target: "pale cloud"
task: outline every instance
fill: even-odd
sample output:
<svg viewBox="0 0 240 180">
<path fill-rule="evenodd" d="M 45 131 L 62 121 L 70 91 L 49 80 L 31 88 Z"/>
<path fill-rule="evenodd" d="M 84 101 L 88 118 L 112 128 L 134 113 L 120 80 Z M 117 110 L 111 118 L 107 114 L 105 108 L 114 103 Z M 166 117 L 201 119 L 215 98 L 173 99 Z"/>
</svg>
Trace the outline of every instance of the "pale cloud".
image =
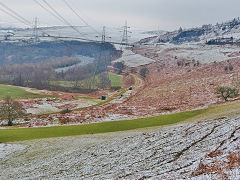
<svg viewBox="0 0 240 180">
<path fill-rule="evenodd" d="M 127 19 L 129 23 L 133 28 L 142 29 L 155 29 L 159 28 L 165 30 L 171 30 L 179 28 L 179 26 L 186 27 L 193 27 L 205 24 L 220 22 L 229 20 L 240 15 L 239 10 L 240 4 L 240 0 L 67 0 L 79 13 L 87 21 L 94 26 L 106 26 L 121 27 Z M 61 22 L 50 15 L 42 9 L 32 0 L 0 0 L 7 5 L 29 20 L 32 21 L 34 17 L 38 16 L 42 24 L 55 25 L 63 25 Z M 67 19 L 74 25 L 84 25 L 64 4 L 61 0 L 46 0 L 51 4 Z M 0 21 L 3 22 L 17 23 L 18 22 L 0 11 Z"/>
</svg>

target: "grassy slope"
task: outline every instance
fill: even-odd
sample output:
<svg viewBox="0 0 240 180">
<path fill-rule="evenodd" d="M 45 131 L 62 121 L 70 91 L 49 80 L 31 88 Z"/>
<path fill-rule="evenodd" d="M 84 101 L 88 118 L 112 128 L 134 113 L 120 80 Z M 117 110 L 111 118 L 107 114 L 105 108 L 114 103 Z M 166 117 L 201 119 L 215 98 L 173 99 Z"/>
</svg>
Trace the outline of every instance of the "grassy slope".
<svg viewBox="0 0 240 180">
<path fill-rule="evenodd" d="M 120 75 L 112 74 L 114 73 L 109 73 L 109 78 L 111 81 L 111 87 L 122 87 L 123 83 L 122 85 L 122 77 Z M 98 76 L 97 75 L 94 81 L 92 77 L 78 82 L 78 85 L 84 87 L 88 88 L 88 85 L 87 85 L 89 81 L 93 82 L 94 83 L 93 86 L 97 86 L 97 85 L 99 82 Z M 56 85 L 66 87 L 72 87 L 76 84 L 75 83 L 74 81 L 51 81 L 52 86 L 53 85 Z"/>
<path fill-rule="evenodd" d="M 131 130 L 141 128 L 160 126 L 172 124 L 182 122 L 201 114 L 207 110 L 197 110 L 195 111 L 188 111 L 174 114 L 157 116 L 156 117 L 144 118 L 132 120 L 125 120 L 121 121 L 107 122 L 92 124 L 72 126 L 63 126 L 53 127 L 37 128 L 15 129 L 6 129 L 0 130 L 0 142 L 8 142 L 28 140 L 34 139 L 38 139 L 54 137 L 72 136 L 77 135 L 92 134 L 112 132 Z"/>
<path fill-rule="evenodd" d="M 49 97 L 53 97 L 51 96 L 35 94 L 28 92 L 18 87 L 8 85 L 4 85 L 0 84 L 0 100 L 3 100 L 6 96 L 10 96 L 14 99 L 18 99 L 31 98 L 38 98 Z"/>
<path fill-rule="evenodd" d="M 193 120 L 197 119 L 200 120 L 205 120 L 216 119 L 224 117 L 232 118 L 230 117 L 236 117 L 236 115 L 240 115 L 240 102 L 229 102 L 222 105 L 212 106 L 208 108 L 207 108 L 205 112 L 194 117 Z"/>
<path fill-rule="evenodd" d="M 8 129 L 0 130 L 0 142 L 7 142 L 37 139 L 54 137 L 71 136 L 76 135 L 91 134 L 111 132 L 131 130 L 140 128 L 153 127 L 168 125 L 185 121 L 200 120 L 207 120 L 216 118 L 227 117 L 235 116 L 236 114 L 240 114 L 239 110 L 240 108 L 240 102 L 230 102 L 223 105 L 217 106 L 213 106 L 207 109 L 202 110 L 190 111 L 173 114 L 154 117 L 123 121 L 107 122 L 86 125 L 70 126 L 64 126 L 44 128 L 39 128 L 17 129 Z M 0 90 L 2 96 L 3 91 L 5 94 L 9 92 L 8 87 L 4 85 L 0 85 L 0 88 L 3 87 L 5 88 L 1 89 Z M 22 95 L 18 88 L 17 90 L 17 94 L 22 96 L 26 96 L 25 91 Z M 10 86 L 10 93 L 14 92 L 15 87 Z M 28 97 L 33 95 L 28 93 Z M 106 103 L 104 101 L 100 103 Z"/>
<path fill-rule="evenodd" d="M 112 74 L 114 73 L 109 73 L 109 78 L 111 81 L 111 87 L 122 87 L 123 85 L 122 81 L 122 77 L 120 75 Z"/>
</svg>

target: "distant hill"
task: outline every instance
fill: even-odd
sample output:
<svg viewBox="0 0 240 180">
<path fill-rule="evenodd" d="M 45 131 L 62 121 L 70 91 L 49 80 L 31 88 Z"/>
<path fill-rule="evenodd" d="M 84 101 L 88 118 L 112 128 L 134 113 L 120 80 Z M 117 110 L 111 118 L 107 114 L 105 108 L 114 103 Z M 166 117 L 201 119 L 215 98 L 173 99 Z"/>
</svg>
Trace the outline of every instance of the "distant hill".
<svg viewBox="0 0 240 180">
<path fill-rule="evenodd" d="M 229 38 L 233 40 L 234 41 L 239 41 L 240 37 L 240 18 L 234 18 L 233 20 L 225 22 L 220 24 L 218 23 L 215 25 L 210 24 L 204 25 L 200 27 L 185 29 L 179 28 L 179 30 L 176 30 L 171 32 L 167 32 L 158 36 L 156 36 L 153 38 L 144 39 L 139 42 L 148 43 L 168 43 L 179 44 L 189 42 L 204 42 L 215 39 L 220 38 L 225 38 L 223 39 Z"/>
<path fill-rule="evenodd" d="M 78 40 L 75 38 L 81 38 L 99 41 L 101 41 L 102 35 L 103 27 L 97 27 L 96 26 L 95 31 L 86 26 L 74 26 L 74 30 L 72 27 L 66 26 L 50 26 L 48 27 L 44 26 L 42 27 L 38 27 L 38 30 L 39 36 L 43 36 L 46 38 L 41 38 L 42 41 L 54 41 L 55 39 L 45 37 L 48 35 L 60 37 L 67 37 L 72 39 L 70 40 Z M 23 39 L 27 39 L 33 36 L 33 29 L 31 28 L 9 28 L 4 26 L 4 29 L 0 30 L 0 40 L 3 40 L 7 30 L 13 30 L 15 35 L 10 38 L 10 39 L 14 41 Z M 134 43 L 144 38 L 153 36 L 157 36 L 164 33 L 161 31 L 149 31 L 134 29 L 129 29 L 129 37 L 128 42 L 130 43 Z M 123 28 L 111 27 L 106 27 L 106 41 L 109 42 L 116 42 L 120 43 L 122 40 L 123 32 Z M 0 26 L 1 28 L 1 23 Z M 77 30 L 78 32 L 75 31 Z"/>
</svg>

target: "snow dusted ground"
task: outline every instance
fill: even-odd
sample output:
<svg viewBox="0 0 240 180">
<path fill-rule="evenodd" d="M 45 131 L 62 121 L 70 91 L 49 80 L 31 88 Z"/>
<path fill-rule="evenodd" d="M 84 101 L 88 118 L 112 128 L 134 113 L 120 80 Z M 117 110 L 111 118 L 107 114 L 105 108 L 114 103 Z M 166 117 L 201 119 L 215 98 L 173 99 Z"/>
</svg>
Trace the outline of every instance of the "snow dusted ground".
<svg viewBox="0 0 240 180">
<path fill-rule="evenodd" d="M 48 95 L 52 95 L 52 92 L 47 90 L 40 90 L 32 88 L 27 87 L 23 87 L 19 86 L 18 87 L 23 89 L 28 92 L 35 94 L 41 94 Z"/>
<path fill-rule="evenodd" d="M 27 113 L 36 114 L 42 114 L 52 112 L 60 112 L 60 111 L 68 108 L 71 109 L 78 109 L 80 108 L 92 106 L 97 104 L 97 102 L 95 101 L 88 100 L 84 99 L 70 100 L 64 100 L 52 98 L 53 99 L 45 98 L 41 98 L 43 99 L 27 100 L 21 100 L 22 103 L 24 108 L 26 109 Z"/>
<path fill-rule="evenodd" d="M 0 144 L 0 160 L 5 157 L 11 154 L 12 153 L 16 152 L 17 151 L 22 151 L 25 147 L 24 145 L 14 144 Z M 1 179 L 1 175 L 0 177 Z"/>
<path fill-rule="evenodd" d="M 86 100 L 80 99 L 82 100 L 63 101 L 57 101 L 50 103 L 46 101 L 45 102 L 43 98 L 42 104 L 36 104 L 35 103 L 34 108 L 27 109 L 28 113 L 37 114 L 45 113 L 50 111 L 54 112 L 58 112 L 64 109 L 69 108 L 77 109 L 80 108 L 92 106 L 97 104 L 97 102 L 89 101 L 90 100 Z"/>
<path fill-rule="evenodd" d="M 210 179 L 220 179 L 224 177 L 227 179 L 239 179 L 240 175 L 238 159 L 231 158 L 230 154 L 240 154 L 240 116 L 233 118 L 223 118 L 199 122 L 194 122 L 175 125 L 170 127 L 156 128 L 114 133 L 69 137 L 19 142 L 19 144 L 26 147 L 0 158 L 0 171 L 2 180 L 9 179 Z M 217 161 L 221 161 L 220 165 L 224 167 L 221 172 L 214 170 L 209 173 L 208 169 L 208 165 L 212 163 L 217 165 Z"/>
<path fill-rule="evenodd" d="M 155 60 L 142 56 L 138 54 L 136 54 L 129 50 L 124 49 L 123 52 L 122 58 L 119 59 L 114 62 L 124 62 L 125 65 L 129 67 L 136 67 L 144 65 L 150 64 L 155 62 Z"/>
<path fill-rule="evenodd" d="M 26 109 L 27 113 L 36 114 L 42 114 L 52 112 L 60 112 L 60 111 L 68 108 L 75 109 L 92 106 L 97 104 L 97 100 L 91 100 L 83 98 L 82 99 L 80 94 L 69 94 L 62 92 L 55 92 L 46 90 L 42 90 L 34 89 L 26 87 L 19 87 L 21 88 L 28 92 L 36 94 L 51 95 L 68 96 L 68 98 L 67 99 L 57 98 L 46 98 L 28 99 L 18 100 L 24 105 L 22 106 Z"/>
<path fill-rule="evenodd" d="M 77 32 L 70 27 L 66 26 L 55 26 L 51 27 L 47 27 L 39 29 L 39 34 L 41 41 L 50 41 L 57 40 L 54 38 L 50 38 L 46 36 L 49 35 L 57 37 L 72 37 L 65 40 L 74 40 L 74 38 L 81 38 L 99 41 L 101 41 L 102 35 L 103 27 L 96 27 L 97 32 L 96 32 L 85 26 L 75 26 L 74 28 L 78 30 L 78 32 Z M 116 42 L 120 43 L 122 41 L 123 31 L 122 33 L 123 28 L 107 27 L 106 28 L 106 41 L 109 42 Z M 144 38 L 151 37 L 151 36 L 155 36 L 160 33 L 158 32 L 147 32 L 143 30 L 131 29 L 131 37 L 129 37 L 129 42 L 132 43 L 136 42 Z M 14 31 L 15 35 L 15 36 L 11 37 L 11 40 L 24 39 L 28 39 L 32 37 L 33 33 L 33 29 L 23 29 L 25 30 Z M 5 35 L 8 32 L 5 30 L 0 30 L 0 37 Z M 80 32 L 81 34 L 77 33 Z M 162 31 L 161 34 L 163 33 Z"/>
<path fill-rule="evenodd" d="M 175 56 L 186 59 L 200 61 L 198 62 L 205 63 L 210 63 L 215 61 L 218 62 L 228 60 L 234 58 L 229 56 L 233 53 L 237 53 L 240 51 L 239 47 L 231 46 L 212 46 L 200 44 L 187 44 L 177 45 L 169 44 L 165 44 L 163 45 L 158 45 L 159 48 L 160 46 L 160 50 L 158 53 L 161 55 L 168 55 Z"/>
</svg>

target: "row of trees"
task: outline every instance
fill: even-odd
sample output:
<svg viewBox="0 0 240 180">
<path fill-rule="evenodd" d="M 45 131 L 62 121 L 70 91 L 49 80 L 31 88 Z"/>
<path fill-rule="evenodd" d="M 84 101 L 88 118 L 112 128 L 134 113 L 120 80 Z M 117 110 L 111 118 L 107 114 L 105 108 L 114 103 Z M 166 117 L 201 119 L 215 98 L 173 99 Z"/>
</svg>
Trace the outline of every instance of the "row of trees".
<svg viewBox="0 0 240 180">
<path fill-rule="evenodd" d="M 121 74 L 126 67 L 124 63 L 125 62 L 117 62 L 113 64 L 113 66 L 115 69 L 117 74 Z M 140 69 L 139 74 L 140 74 L 142 78 L 146 78 L 149 73 L 149 71 L 147 67 L 144 67 Z M 133 73 L 136 73 L 136 70 L 135 69 L 131 69 L 132 74 Z"/>
</svg>

